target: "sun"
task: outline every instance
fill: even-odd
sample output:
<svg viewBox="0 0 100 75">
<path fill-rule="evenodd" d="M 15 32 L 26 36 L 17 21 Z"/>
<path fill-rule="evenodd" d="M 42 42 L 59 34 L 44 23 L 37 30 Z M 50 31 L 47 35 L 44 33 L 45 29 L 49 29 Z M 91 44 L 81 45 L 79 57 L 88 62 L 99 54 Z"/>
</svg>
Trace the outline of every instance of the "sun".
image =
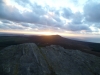
<svg viewBox="0 0 100 75">
<path fill-rule="evenodd" d="M 51 32 L 39 32 L 40 35 L 55 35 L 55 33 Z"/>
</svg>

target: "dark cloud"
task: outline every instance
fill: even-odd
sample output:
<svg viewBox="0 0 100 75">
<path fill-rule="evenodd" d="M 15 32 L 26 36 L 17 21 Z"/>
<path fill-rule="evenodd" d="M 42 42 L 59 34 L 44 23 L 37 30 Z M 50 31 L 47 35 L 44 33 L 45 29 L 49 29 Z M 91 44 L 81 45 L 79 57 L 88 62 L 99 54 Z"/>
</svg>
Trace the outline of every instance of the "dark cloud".
<svg viewBox="0 0 100 75">
<path fill-rule="evenodd" d="M 0 29 L 10 29 L 7 24 L 0 24 Z"/>
<path fill-rule="evenodd" d="M 54 19 L 58 22 L 61 22 L 61 19 L 59 17 L 55 16 L 52 18 Z"/>
<path fill-rule="evenodd" d="M 1 19 L 5 19 L 18 22 L 36 22 L 39 18 L 35 13 L 29 12 L 24 12 L 24 14 L 21 14 L 17 8 L 15 7 L 6 6 L 3 2 L 0 6 L 0 11 L 1 9 L 0 13 L 0 17 Z"/>
<path fill-rule="evenodd" d="M 47 8 L 45 11 L 44 7 L 41 7 L 43 6 L 36 4 L 38 3 L 33 3 L 35 4 L 30 4 L 31 8 L 32 6 L 32 11 L 40 16 L 43 15 L 45 15 L 47 12 Z"/>
<path fill-rule="evenodd" d="M 17 29 L 15 30 L 22 30 L 20 29 L 25 30 L 25 28 L 21 26 L 16 26 L 18 25 L 14 26 L 16 25 L 12 26 L 9 26 L 10 29 L 15 29 L 13 30 Z"/>
<path fill-rule="evenodd" d="M 62 11 L 63 11 L 62 14 L 63 17 L 69 19 L 71 17 L 72 17 L 73 14 L 70 8 L 63 8 Z"/>
<path fill-rule="evenodd" d="M 58 27 L 59 28 L 63 29 L 61 30 L 74 31 L 79 31 L 83 30 L 87 31 L 91 31 L 89 27 L 87 25 L 83 24 L 82 19 L 83 21 L 84 16 L 79 12 L 73 13 L 71 9 L 69 8 L 62 8 L 58 10 L 57 10 L 54 8 L 50 8 L 50 6 L 46 5 L 48 6 L 44 6 L 44 7 L 36 3 L 32 4 L 27 0 L 14 0 L 21 5 L 27 7 L 24 5 L 28 5 L 26 4 L 30 5 L 31 9 L 32 9 L 30 13 L 30 11 L 24 11 L 22 14 L 14 5 L 13 7 L 9 6 L 8 6 L 4 3 L 2 2 L 0 5 L 0 19 L 2 19 L 2 23 L 4 24 L 0 25 L 1 29 L 5 29 L 3 28 L 8 29 L 6 28 L 11 29 L 23 29 L 27 28 L 26 29 L 30 27 L 30 28 L 34 29 L 36 28 L 40 30 L 44 30 L 48 29 L 46 30 L 50 29 L 54 31 L 55 30 L 59 31 Z M 72 20 L 70 21 L 72 22 L 68 23 L 68 25 L 64 26 L 65 25 L 64 21 L 60 19 L 61 16 L 65 18 L 66 19 Z M 85 13 L 85 18 L 86 17 L 87 17 L 86 15 L 90 15 Z M 84 9 L 85 10 L 88 10 L 86 9 L 85 8 L 84 6 Z M 10 23 L 13 22 L 13 24 Z M 19 25 L 17 24 L 18 22 L 19 24 Z M 61 12 L 63 13 L 60 13 Z M 14 24 L 16 25 L 13 25 Z"/>
<path fill-rule="evenodd" d="M 15 29 L 19 30 L 22 29 L 26 29 L 21 25 L 19 23 L 19 25 L 16 23 L 4 23 L 0 24 L 0 29 L 5 29 L 3 30 L 7 29 L 7 30 L 11 29 Z"/>
<path fill-rule="evenodd" d="M 56 10 L 55 13 L 55 14 L 59 16 L 60 15 L 60 11 L 59 13 L 60 10 Z"/>
<path fill-rule="evenodd" d="M 6 20 L 1 20 L 2 23 L 12 23 L 10 21 Z"/>
<path fill-rule="evenodd" d="M 18 12 L 20 11 L 15 7 L 6 6 L 3 2 L 0 6 L 0 18 L 3 19 L 14 21 L 20 21 L 22 16 L 22 14 Z"/>
<path fill-rule="evenodd" d="M 0 0 L 0 4 L 4 3 L 3 0 Z"/>
<path fill-rule="evenodd" d="M 83 30 L 87 32 L 91 32 L 91 30 L 87 25 L 81 24 L 75 24 L 69 23 L 67 26 L 66 24 L 64 28 L 69 31 L 82 31 Z"/>
<path fill-rule="evenodd" d="M 83 16 L 80 12 L 77 12 L 73 14 L 72 19 L 72 23 L 75 24 L 82 24 Z"/>
<path fill-rule="evenodd" d="M 55 25 L 54 26 L 60 23 L 57 23 L 59 21 L 62 21 L 58 18 L 60 17 L 56 17 L 54 16 L 53 18 L 49 18 L 45 18 L 44 15 L 46 15 L 50 17 L 51 16 L 47 14 L 49 13 L 43 9 L 43 7 L 35 3 L 36 4 L 32 5 L 32 12 L 27 11 L 23 12 L 23 13 L 22 15 L 16 7 L 13 7 L 7 6 L 3 3 L 4 4 L 0 5 L 0 9 L 1 9 L 0 13 L 0 17 L 1 19 L 5 19 L 10 20 L 16 22 L 20 22 L 33 23 L 38 24 L 49 25 L 53 25 L 51 26 Z M 56 19 L 56 22 L 53 20 L 54 17 L 55 21 Z"/>
<path fill-rule="evenodd" d="M 94 2 L 87 2 L 84 7 L 84 12 L 85 20 L 91 22 L 100 22 L 100 3 Z"/>
<path fill-rule="evenodd" d="M 27 23 L 21 23 L 21 25 L 25 27 L 29 27 L 31 25 Z"/>
<path fill-rule="evenodd" d="M 40 16 L 41 15 L 43 15 L 47 13 L 44 9 L 44 7 L 42 7 L 42 6 L 37 4 L 37 3 L 32 4 L 29 0 L 15 0 L 16 3 L 19 3 L 17 4 L 25 7 L 27 7 L 27 5 L 29 5 L 32 11 L 32 13 L 36 14 Z"/>
<path fill-rule="evenodd" d="M 65 9 L 64 9 L 63 13 L 64 11 L 63 16 L 65 18 L 71 20 L 71 22 L 64 26 L 64 30 L 65 29 L 69 31 L 82 31 L 83 30 L 87 32 L 91 32 L 91 30 L 88 25 L 85 25 L 82 21 L 84 18 L 83 14 L 79 12 L 73 13 L 72 12 L 69 8 L 69 10 Z M 62 28 L 63 28 L 63 27 L 62 26 Z"/>
</svg>

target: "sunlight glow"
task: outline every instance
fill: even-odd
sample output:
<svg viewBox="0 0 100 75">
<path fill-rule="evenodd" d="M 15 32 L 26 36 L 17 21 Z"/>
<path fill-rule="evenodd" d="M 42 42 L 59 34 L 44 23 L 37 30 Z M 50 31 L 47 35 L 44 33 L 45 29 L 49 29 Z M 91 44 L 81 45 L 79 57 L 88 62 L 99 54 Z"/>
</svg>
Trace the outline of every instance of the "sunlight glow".
<svg viewBox="0 0 100 75">
<path fill-rule="evenodd" d="M 5 30 L 7 31 L 3 30 L 0 30 L 0 32 L 7 33 L 9 33 L 14 34 L 12 33 L 16 34 L 20 34 L 33 35 L 48 35 L 46 36 L 53 35 L 60 35 L 65 37 L 68 36 L 82 36 L 78 34 L 73 35 L 75 34 L 65 33 L 56 32 L 44 31 L 45 32 L 37 31 L 39 32 L 33 31 L 24 31 L 18 30 L 20 31 L 16 30 Z"/>
<path fill-rule="evenodd" d="M 39 34 L 44 35 L 55 35 L 55 33 L 51 32 L 39 32 Z"/>
</svg>

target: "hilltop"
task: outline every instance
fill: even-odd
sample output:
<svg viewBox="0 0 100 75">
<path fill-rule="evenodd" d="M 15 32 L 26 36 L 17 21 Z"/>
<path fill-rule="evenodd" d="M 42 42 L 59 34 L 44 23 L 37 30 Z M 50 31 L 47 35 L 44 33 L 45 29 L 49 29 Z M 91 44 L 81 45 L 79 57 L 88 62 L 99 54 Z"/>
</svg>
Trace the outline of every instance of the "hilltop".
<svg viewBox="0 0 100 75">
<path fill-rule="evenodd" d="M 100 57 L 98 57 L 94 55 L 86 53 L 83 52 L 78 50 L 74 50 L 66 49 L 60 46 L 56 45 L 52 45 L 44 47 L 37 46 L 36 44 L 32 43 L 23 43 L 25 44 L 14 45 L 7 47 L 0 51 L 0 74 L 3 75 L 100 75 Z"/>
</svg>

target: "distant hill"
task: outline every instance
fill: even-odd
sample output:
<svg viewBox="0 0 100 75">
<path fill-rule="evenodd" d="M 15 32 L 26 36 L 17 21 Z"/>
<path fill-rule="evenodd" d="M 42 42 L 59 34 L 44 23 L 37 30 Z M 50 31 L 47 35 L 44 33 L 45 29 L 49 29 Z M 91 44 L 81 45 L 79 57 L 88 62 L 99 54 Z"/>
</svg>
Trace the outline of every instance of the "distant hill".
<svg viewBox="0 0 100 75">
<path fill-rule="evenodd" d="M 11 45 L 15 45 L 25 43 L 35 43 L 39 46 L 41 47 L 45 46 L 54 45 L 58 45 L 63 47 L 67 49 L 71 49 L 84 51 L 85 52 L 94 54 L 100 56 L 100 52 L 99 54 L 100 50 L 100 44 L 98 43 L 92 43 L 88 42 L 78 41 L 62 37 L 58 35 L 44 36 L 37 36 L 33 35 L 35 36 L 27 35 L 28 36 L 22 35 L 23 36 L 19 35 L 15 35 L 17 36 L 0 36 L 0 49 L 2 49 L 6 47 Z"/>
</svg>

